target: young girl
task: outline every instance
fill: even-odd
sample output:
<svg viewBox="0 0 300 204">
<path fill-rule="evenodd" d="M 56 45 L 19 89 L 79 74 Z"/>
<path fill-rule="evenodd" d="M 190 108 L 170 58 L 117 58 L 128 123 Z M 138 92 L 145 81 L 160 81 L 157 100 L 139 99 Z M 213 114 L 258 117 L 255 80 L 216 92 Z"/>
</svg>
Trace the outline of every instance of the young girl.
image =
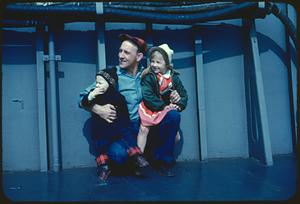
<svg viewBox="0 0 300 204">
<path fill-rule="evenodd" d="M 173 110 L 181 111 L 185 109 L 187 102 L 188 98 L 187 93 L 179 77 L 179 73 L 173 69 L 172 60 L 173 50 L 169 48 L 168 44 L 163 44 L 157 47 L 152 47 L 150 50 L 150 67 L 146 68 L 142 74 L 142 86 L 143 100 L 139 106 L 139 112 L 141 123 L 139 133 L 137 137 L 137 144 L 144 153 L 145 146 L 147 141 L 147 136 L 149 132 L 150 127 L 159 124 L 164 117 L 168 111 Z M 170 96 L 173 91 L 177 91 L 180 97 L 179 101 L 175 103 Z M 175 139 L 178 141 L 180 136 L 178 131 Z"/>
</svg>

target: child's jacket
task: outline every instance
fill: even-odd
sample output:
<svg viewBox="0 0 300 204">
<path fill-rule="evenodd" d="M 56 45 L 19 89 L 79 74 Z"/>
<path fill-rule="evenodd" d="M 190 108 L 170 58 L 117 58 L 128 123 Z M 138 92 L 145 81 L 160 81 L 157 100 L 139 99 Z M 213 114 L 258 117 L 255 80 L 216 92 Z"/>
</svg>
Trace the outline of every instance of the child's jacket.
<svg viewBox="0 0 300 204">
<path fill-rule="evenodd" d="M 122 137 L 123 134 L 130 122 L 127 105 L 126 106 L 126 101 L 123 95 L 122 95 L 114 89 L 110 87 L 105 93 L 100 95 L 96 96 L 96 98 L 91 101 L 88 100 L 88 94 L 85 95 L 82 101 L 82 106 L 85 107 L 89 107 L 95 104 L 102 105 L 111 104 L 115 106 L 117 114 L 117 118 L 113 123 L 109 123 L 96 114 L 92 112 L 92 116 L 94 120 L 95 126 L 93 137 L 94 136 L 98 138 L 107 138 L 112 137 L 116 139 Z"/>
<path fill-rule="evenodd" d="M 143 100 L 139 106 L 139 112 L 141 123 L 145 126 L 151 126 L 156 125 L 161 122 L 161 121 L 165 116 L 170 109 L 163 109 L 170 104 L 170 95 L 173 90 L 177 90 L 177 91 L 181 98 L 179 102 L 175 103 L 183 110 L 186 106 L 188 97 L 186 91 L 181 82 L 178 76 L 179 74 L 171 69 L 170 75 L 166 74 L 165 75 L 157 74 L 153 73 L 149 68 L 145 72 L 142 79 L 142 86 Z"/>
<path fill-rule="evenodd" d="M 161 96 L 160 89 L 160 88 L 156 74 L 151 71 L 150 71 L 144 75 L 141 82 L 142 86 L 143 101 L 147 107 L 148 108 L 153 111 L 159 111 L 164 109 L 164 107 L 170 104 L 170 95 L 171 91 L 167 91 L 167 89 Z M 180 110 L 184 110 L 187 104 L 188 98 L 187 92 L 186 91 L 179 77 L 179 73 L 173 69 L 171 71 L 171 75 L 172 83 L 173 87 L 172 90 L 177 90 L 177 91 L 181 98 L 179 102 L 175 103 L 182 109 Z"/>
</svg>

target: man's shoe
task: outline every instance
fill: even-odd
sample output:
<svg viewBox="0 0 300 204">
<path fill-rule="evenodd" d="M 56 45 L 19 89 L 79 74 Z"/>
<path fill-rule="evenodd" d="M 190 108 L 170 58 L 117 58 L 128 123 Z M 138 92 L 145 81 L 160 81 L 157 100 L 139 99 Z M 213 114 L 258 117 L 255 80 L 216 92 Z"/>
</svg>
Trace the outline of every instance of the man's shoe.
<svg viewBox="0 0 300 204">
<path fill-rule="evenodd" d="M 141 155 L 137 155 L 135 156 L 134 157 L 134 161 L 138 167 L 142 168 L 145 167 L 149 166 L 149 162 Z"/>
<path fill-rule="evenodd" d="M 160 172 L 158 173 L 162 176 L 171 177 L 177 176 L 176 175 L 172 170 L 172 166 L 170 165 L 162 164 L 158 171 Z"/>
<path fill-rule="evenodd" d="M 99 178 L 101 181 L 105 181 L 107 180 L 109 175 L 110 175 L 111 171 L 109 168 L 110 167 L 106 164 L 102 165 L 97 166 L 97 174 Z"/>
<path fill-rule="evenodd" d="M 138 177 L 139 178 L 147 178 L 147 176 L 145 172 L 143 171 L 146 169 L 142 168 L 135 168 L 133 171 L 134 176 Z"/>
</svg>

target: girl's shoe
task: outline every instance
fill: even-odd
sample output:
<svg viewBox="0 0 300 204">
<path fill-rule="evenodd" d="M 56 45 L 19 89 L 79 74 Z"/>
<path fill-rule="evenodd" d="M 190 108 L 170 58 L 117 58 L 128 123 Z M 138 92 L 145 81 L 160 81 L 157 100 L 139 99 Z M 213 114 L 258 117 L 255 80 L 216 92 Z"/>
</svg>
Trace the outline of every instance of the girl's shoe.
<svg viewBox="0 0 300 204">
<path fill-rule="evenodd" d="M 137 165 L 141 168 L 148 166 L 149 166 L 149 162 L 141 155 L 136 155 L 134 159 Z"/>
</svg>

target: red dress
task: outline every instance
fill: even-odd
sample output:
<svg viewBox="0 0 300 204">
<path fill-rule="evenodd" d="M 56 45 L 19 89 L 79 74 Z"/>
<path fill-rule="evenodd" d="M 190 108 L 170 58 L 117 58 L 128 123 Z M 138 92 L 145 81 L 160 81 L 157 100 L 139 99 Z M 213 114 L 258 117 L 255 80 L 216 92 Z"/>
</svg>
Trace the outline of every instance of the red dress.
<svg viewBox="0 0 300 204">
<path fill-rule="evenodd" d="M 139 112 L 141 123 L 144 126 L 151 126 L 156 125 L 161 122 L 161 121 L 164 117 L 169 110 L 170 112 L 170 109 L 164 109 L 160 111 L 152 111 L 146 107 L 143 101 L 142 101 L 139 106 L 138 112 Z M 169 73 L 171 72 L 168 72 L 168 74 L 163 75 L 159 73 L 156 75 L 158 80 L 159 85 L 159 89 L 160 93 L 164 92 L 167 89 L 172 87 L 172 78 L 170 74 Z"/>
</svg>

